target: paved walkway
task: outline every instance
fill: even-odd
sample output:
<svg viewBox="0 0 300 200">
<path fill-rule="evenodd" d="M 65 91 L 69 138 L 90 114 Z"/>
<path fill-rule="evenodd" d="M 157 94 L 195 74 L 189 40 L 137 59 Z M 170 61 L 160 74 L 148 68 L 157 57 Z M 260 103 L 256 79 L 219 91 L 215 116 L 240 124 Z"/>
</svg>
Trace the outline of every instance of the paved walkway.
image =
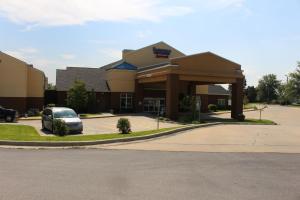
<svg viewBox="0 0 300 200">
<path fill-rule="evenodd" d="M 262 113 L 262 118 L 271 119 L 279 124 L 277 125 L 223 125 L 212 127 L 202 128 L 190 131 L 185 133 L 158 139 L 128 144 L 106 145 L 105 148 L 110 149 L 123 149 L 146 150 L 177 151 L 191 151 L 214 152 L 273 152 L 296 153 L 300 153 L 300 125 L 299 121 L 300 113 L 300 108 L 276 106 L 270 106 Z M 258 111 L 245 113 L 248 118 L 259 118 L 259 113 Z M 219 117 L 229 117 L 230 114 L 223 114 Z"/>
</svg>

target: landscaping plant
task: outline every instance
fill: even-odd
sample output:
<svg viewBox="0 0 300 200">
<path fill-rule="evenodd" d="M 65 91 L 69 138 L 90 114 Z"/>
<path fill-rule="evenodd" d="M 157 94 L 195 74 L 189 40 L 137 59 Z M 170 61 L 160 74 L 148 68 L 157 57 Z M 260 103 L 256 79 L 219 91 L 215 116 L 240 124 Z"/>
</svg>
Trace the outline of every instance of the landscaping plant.
<svg viewBox="0 0 300 200">
<path fill-rule="evenodd" d="M 53 130 L 54 134 L 56 134 L 60 136 L 64 136 L 68 134 L 68 130 L 69 131 L 67 126 L 65 122 L 64 121 L 59 119 L 55 119 L 53 122 Z"/>
<path fill-rule="evenodd" d="M 214 104 L 209 104 L 208 107 L 209 110 L 215 112 L 217 111 L 217 106 Z"/>
<path fill-rule="evenodd" d="M 131 132 L 131 126 L 129 120 L 126 118 L 121 118 L 118 120 L 117 127 L 122 134 L 127 134 Z"/>
</svg>

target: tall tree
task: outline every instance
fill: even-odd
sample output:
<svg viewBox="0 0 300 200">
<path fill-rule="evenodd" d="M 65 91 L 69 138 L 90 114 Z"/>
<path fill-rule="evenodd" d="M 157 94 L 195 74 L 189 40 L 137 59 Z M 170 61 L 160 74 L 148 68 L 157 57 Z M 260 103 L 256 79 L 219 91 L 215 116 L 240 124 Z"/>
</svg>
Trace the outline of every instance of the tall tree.
<svg viewBox="0 0 300 200">
<path fill-rule="evenodd" d="M 300 100 L 300 62 L 298 62 L 298 65 L 295 71 L 289 74 L 289 80 L 287 84 L 288 85 L 287 89 L 289 90 L 289 94 L 290 93 L 294 96 L 294 100 Z"/>
<path fill-rule="evenodd" d="M 88 98 L 88 94 L 85 87 L 85 83 L 81 81 L 77 80 L 75 80 L 73 87 L 68 91 L 67 96 L 67 105 L 72 108 L 76 111 L 80 113 L 81 112 L 85 112 L 86 110 Z"/>
<path fill-rule="evenodd" d="M 280 86 L 280 81 L 278 80 L 277 79 L 276 75 L 272 74 L 270 74 L 263 76 L 259 81 L 259 83 L 257 89 L 257 96 L 259 101 L 267 102 L 271 102 L 272 100 L 276 100 L 278 96 L 278 90 Z"/>
<path fill-rule="evenodd" d="M 251 102 L 255 102 L 257 97 L 257 92 L 255 87 L 253 86 L 248 86 L 245 91 L 245 97 L 246 95 L 250 103 Z"/>
</svg>

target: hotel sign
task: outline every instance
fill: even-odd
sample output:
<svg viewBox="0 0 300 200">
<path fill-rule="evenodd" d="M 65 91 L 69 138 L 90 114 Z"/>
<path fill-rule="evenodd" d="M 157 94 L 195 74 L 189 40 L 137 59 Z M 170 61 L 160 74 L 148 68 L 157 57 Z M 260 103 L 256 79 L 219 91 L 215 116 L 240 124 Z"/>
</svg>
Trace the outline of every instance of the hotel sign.
<svg viewBox="0 0 300 200">
<path fill-rule="evenodd" d="M 156 56 L 156 58 L 169 58 L 169 56 L 171 52 L 171 50 L 166 49 L 162 49 L 154 47 L 153 48 L 153 52 Z"/>
</svg>

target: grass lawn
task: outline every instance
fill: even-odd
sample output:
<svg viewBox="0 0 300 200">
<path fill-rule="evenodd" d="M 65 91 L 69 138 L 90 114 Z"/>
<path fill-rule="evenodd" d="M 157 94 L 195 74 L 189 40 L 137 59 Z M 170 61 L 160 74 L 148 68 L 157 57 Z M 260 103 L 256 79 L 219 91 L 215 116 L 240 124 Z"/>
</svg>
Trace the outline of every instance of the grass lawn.
<svg viewBox="0 0 300 200">
<path fill-rule="evenodd" d="M 275 125 L 276 123 L 274 121 L 265 119 L 260 119 L 262 120 L 256 119 L 245 119 L 245 121 L 243 122 L 248 123 L 260 124 L 269 125 Z"/>
<path fill-rule="evenodd" d="M 30 126 L 22 125 L 14 125 L 0 124 L 0 140 L 4 140 L 25 141 L 83 141 L 104 140 L 131 137 L 148 135 L 158 133 L 169 130 L 176 129 L 174 128 L 167 128 L 156 130 L 145 131 L 137 132 L 133 132 L 129 134 L 121 134 L 117 133 L 111 134 L 86 135 L 73 135 L 61 137 L 59 136 L 40 136 L 34 128 Z"/>
<path fill-rule="evenodd" d="M 257 105 L 254 103 L 249 103 L 245 105 L 244 104 L 243 109 L 257 109 Z"/>
<path fill-rule="evenodd" d="M 238 122 L 242 124 L 244 124 L 242 123 L 248 124 L 250 123 L 256 125 L 254 124 L 261 125 L 275 125 L 276 123 L 270 120 L 264 119 L 261 120 L 257 119 L 246 118 L 243 122 L 241 122 L 237 120 L 228 118 L 224 119 L 220 118 L 214 118 L 216 119 L 208 120 L 206 121 L 209 122 L 226 122 L 224 123 L 229 122 L 229 123 L 234 122 Z"/>
</svg>

